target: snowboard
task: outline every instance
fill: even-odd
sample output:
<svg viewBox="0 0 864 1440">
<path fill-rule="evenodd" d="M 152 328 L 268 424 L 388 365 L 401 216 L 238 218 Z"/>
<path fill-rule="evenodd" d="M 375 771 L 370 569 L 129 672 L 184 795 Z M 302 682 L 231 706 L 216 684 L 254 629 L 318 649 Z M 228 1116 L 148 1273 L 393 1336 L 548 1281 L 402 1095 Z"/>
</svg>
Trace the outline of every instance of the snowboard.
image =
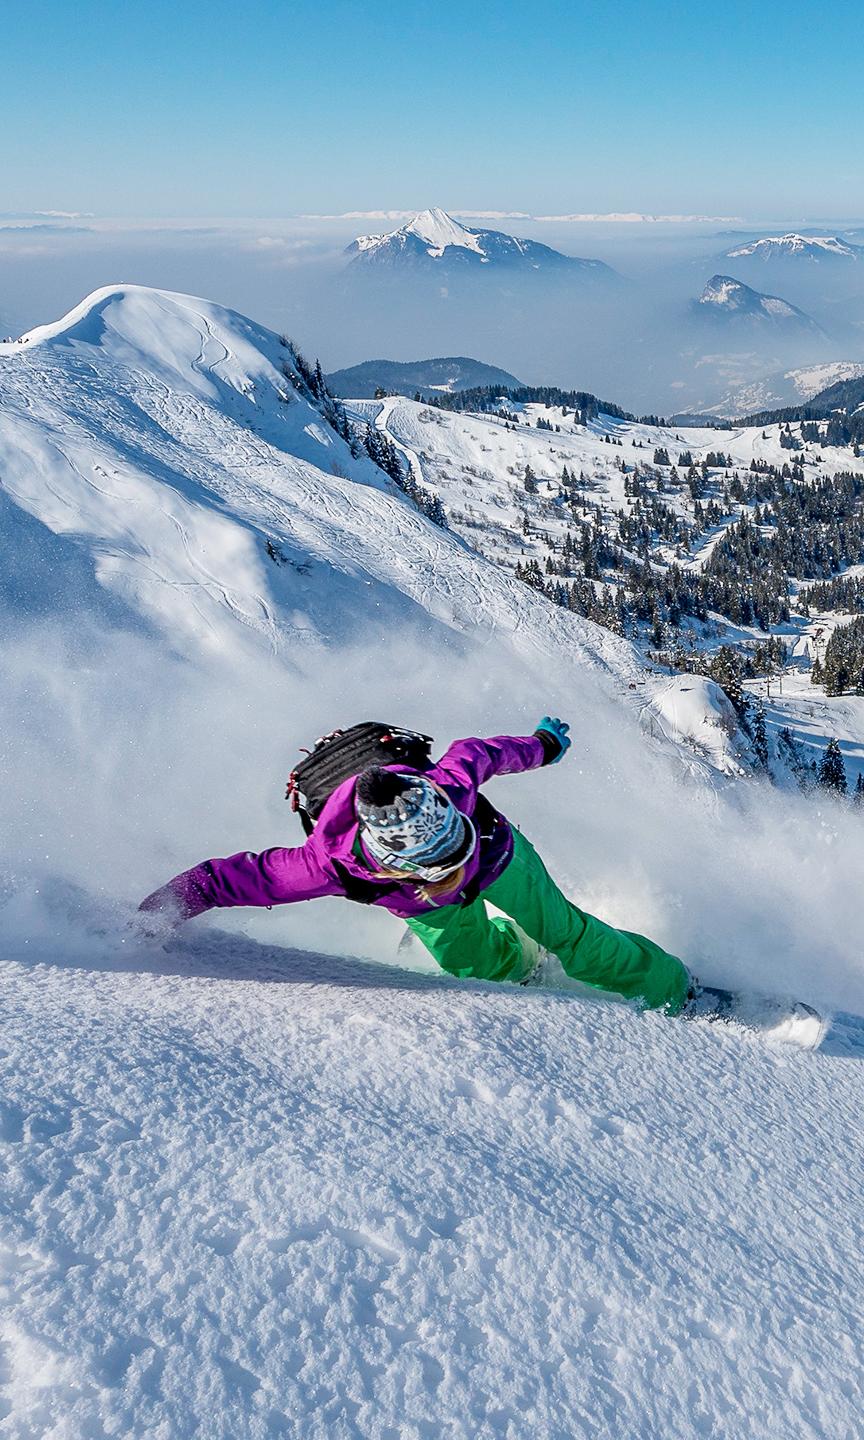
<svg viewBox="0 0 864 1440">
<path fill-rule="evenodd" d="M 803 1050 L 817 1050 L 829 1030 L 829 1019 L 807 1004 L 790 998 L 727 990 L 709 986 L 699 986 L 698 991 L 677 1018 L 726 1024 L 763 1039 Z M 624 1003 L 622 997 L 604 993 L 566 974 L 556 956 L 540 946 L 538 960 L 527 975 L 518 982 L 522 987 L 571 992 L 596 1002 L 603 1000 Z M 403 952 L 417 939 L 407 928 L 398 949 Z M 487 903 L 487 908 L 498 915 L 502 912 Z"/>
<path fill-rule="evenodd" d="M 828 1030 L 828 1020 L 812 1007 L 802 1002 L 786 998 L 733 991 L 703 985 L 688 1003 L 680 1018 L 728 1024 L 758 1035 L 762 1038 L 790 1045 L 805 1050 L 816 1050 L 822 1042 Z"/>
</svg>

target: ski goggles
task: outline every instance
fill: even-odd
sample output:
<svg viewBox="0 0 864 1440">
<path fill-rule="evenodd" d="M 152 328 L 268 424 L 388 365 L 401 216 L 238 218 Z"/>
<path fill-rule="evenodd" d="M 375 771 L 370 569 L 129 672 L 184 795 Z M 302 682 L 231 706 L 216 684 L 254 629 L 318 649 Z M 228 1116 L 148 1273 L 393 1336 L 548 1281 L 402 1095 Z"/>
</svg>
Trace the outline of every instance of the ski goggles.
<svg viewBox="0 0 864 1440">
<path fill-rule="evenodd" d="M 463 839 L 456 851 L 444 861 L 431 864 L 424 864 L 401 855 L 397 852 L 375 852 L 374 859 L 376 864 L 389 871 L 434 884 L 446 879 L 463 867 L 475 852 L 477 841 L 477 833 L 472 821 L 460 812 L 465 831 Z"/>
</svg>

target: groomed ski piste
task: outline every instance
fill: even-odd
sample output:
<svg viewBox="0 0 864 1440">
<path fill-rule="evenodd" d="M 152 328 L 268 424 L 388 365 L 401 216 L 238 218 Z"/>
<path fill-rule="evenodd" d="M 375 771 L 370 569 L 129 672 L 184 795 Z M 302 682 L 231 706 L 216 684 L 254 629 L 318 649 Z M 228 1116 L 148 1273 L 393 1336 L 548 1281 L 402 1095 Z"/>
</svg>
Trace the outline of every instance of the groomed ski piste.
<svg viewBox="0 0 864 1440">
<path fill-rule="evenodd" d="M 0 347 L 0 718 L 4 823 L 0 837 L 0 1435 L 26 1440 L 121 1436 L 370 1440 L 751 1437 L 857 1437 L 862 1383 L 864 976 L 860 953 L 861 820 L 852 812 L 772 790 L 748 775 L 746 754 L 644 727 L 641 711 L 665 685 L 627 643 L 555 608 L 422 517 L 369 462 L 357 460 L 283 376 L 279 339 L 206 301 L 116 286 L 25 341 Z M 686 958 L 707 982 L 794 994 L 832 1014 L 823 1048 L 806 1055 L 723 1026 L 679 1023 L 580 994 L 458 982 L 433 972 L 390 917 L 336 901 L 195 921 L 164 946 L 142 943 L 126 926 L 141 895 L 179 868 L 209 855 L 300 840 L 280 791 L 298 748 L 337 723 L 379 716 L 433 732 L 440 749 L 461 733 L 529 732 L 545 709 L 571 719 L 574 751 L 559 768 L 497 781 L 490 794 L 533 838 L 569 894 L 605 919 L 648 933 Z"/>
</svg>

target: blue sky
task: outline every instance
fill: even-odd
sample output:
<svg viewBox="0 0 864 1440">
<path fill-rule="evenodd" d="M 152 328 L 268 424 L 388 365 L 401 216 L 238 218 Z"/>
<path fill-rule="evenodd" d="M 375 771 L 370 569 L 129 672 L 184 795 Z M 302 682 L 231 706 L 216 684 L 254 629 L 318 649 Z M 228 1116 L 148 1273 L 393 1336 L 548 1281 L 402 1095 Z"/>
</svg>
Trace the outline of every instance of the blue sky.
<svg viewBox="0 0 864 1440">
<path fill-rule="evenodd" d="M 624 0 L 609 5 L 551 0 L 412 4 L 242 0 L 8 0 L 2 9 L 4 143 L 0 155 L 0 211 L 77 210 L 120 216 L 267 216 L 440 204 L 452 209 L 517 209 L 536 213 L 620 210 L 750 216 L 851 216 L 864 210 L 860 133 L 860 3 L 836 0 L 818 10 L 800 0 L 685 5 Z"/>
</svg>

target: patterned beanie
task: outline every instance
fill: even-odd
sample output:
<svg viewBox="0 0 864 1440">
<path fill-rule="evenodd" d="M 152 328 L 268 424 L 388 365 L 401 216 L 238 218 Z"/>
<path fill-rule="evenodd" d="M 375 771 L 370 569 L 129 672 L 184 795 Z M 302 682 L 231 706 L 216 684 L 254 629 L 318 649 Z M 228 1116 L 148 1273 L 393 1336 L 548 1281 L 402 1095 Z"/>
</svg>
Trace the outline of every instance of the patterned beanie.
<svg viewBox="0 0 864 1440">
<path fill-rule="evenodd" d="M 359 775 L 356 786 L 356 805 L 364 846 L 370 857 L 386 868 L 403 870 L 407 873 L 445 872 L 464 862 L 474 850 L 474 828 L 440 789 L 420 774 L 402 774 L 379 767 L 372 767 Z"/>
</svg>

